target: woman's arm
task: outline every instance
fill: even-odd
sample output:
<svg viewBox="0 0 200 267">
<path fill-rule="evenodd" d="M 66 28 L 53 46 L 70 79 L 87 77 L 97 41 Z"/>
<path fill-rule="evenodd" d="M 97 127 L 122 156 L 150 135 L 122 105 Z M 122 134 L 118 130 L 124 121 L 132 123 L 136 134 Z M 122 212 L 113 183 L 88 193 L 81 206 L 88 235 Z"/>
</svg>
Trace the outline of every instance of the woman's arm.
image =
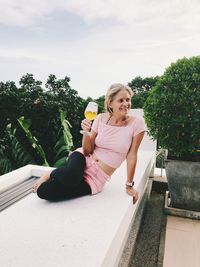
<svg viewBox="0 0 200 267">
<path fill-rule="evenodd" d="M 97 133 L 93 131 L 90 132 L 91 128 L 91 121 L 84 119 L 81 124 L 82 129 L 87 133 L 83 134 L 82 142 L 83 152 L 85 156 L 86 156 L 92 153 L 94 149 L 95 143 L 95 139 L 97 135 Z"/>
<path fill-rule="evenodd" d="M 86 156 L 92 153 L 94 149 L 95 145 L 95 139 L 97 135 L 98 134 L 93 131 L 91 131 L 90 135 L 83 135 L 82 143 L 83 151 L 84 155 Z"/>
<path fill-rule="evenodd" d="M 137 159 L 137 155 L 138 149 L 143 138 L 145 132 L 143 131 L 134 137 L 129 151 L 127 157 L 127 183 L 131 183 L 134 181 L 135 167 L 136 169 Z M 134 204 L 136 202 L 138 198 L 138 194 L 136 190 L 131 186 L 126 185 L 126 191 L 129 195 L 133 196 L 133 200 Z"/>
</svg>

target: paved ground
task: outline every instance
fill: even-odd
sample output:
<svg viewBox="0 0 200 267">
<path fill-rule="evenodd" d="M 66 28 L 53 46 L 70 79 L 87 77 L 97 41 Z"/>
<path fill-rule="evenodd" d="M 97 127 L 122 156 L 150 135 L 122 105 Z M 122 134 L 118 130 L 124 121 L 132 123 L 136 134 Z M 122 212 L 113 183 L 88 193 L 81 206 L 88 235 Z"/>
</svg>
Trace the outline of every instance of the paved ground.
<svg viewBox="0 0 200 267">
<path fill-rule="evenodd" d="M 156 188 L 151 192 L 150 198 L 147 203 L 141 225 L 140 229 L 136 243 L 136 248 L 132 256 L 130 266 L 133 267 L 161 267 L 163 262 L 164 247 L 166 224 L 166 216 L 163 212 L 164 200 L 164 196 L 162 192 Z"/>
</svg>

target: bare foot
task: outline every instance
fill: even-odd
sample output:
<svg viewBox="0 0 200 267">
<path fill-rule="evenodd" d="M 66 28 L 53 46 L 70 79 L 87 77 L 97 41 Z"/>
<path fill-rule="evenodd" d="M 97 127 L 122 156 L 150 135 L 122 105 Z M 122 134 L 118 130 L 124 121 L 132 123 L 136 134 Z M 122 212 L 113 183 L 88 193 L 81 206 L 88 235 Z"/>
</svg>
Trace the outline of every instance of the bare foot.
<svg viewBox="0 0 200 267">
<path fill-rule="evenodd" d="M 32 189 L 33 187 L 33 193 L 36 193 L 38 188 L 39 188 L 40 185 L 48 180 L 49 180 L 50 176 L 50 173 L 47 174 L 42 176 L 41 176 L 33 186 Z"/>
</svg>

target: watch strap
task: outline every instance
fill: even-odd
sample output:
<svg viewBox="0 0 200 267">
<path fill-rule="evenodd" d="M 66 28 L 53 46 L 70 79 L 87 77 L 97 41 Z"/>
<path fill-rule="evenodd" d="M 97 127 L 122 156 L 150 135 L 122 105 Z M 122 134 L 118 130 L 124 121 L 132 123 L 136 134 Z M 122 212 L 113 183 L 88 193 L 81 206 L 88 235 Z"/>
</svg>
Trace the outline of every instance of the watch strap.
<svg viewBox="0 0 200 267">
<path fill-rule="evenodd" d="M 128 186 L 133 187 L 134 183 L 134 181 L 130 182 L 126 182 L 126 186 Z"/>
</svg>

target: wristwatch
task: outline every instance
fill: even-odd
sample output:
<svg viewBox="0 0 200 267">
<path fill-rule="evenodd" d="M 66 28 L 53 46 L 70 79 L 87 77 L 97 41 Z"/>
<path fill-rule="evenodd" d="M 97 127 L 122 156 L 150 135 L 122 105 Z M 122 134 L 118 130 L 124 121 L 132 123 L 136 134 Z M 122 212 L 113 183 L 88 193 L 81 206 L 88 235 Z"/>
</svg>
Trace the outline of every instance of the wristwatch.
<svg viewBox="0 0 200 267">
<path fill-rule="evenodd" d="M 133 187 L 134 183 L 134 181 L 130 182 L 126 182 L 126 186 L 128 186 Z"/>
</svg>

